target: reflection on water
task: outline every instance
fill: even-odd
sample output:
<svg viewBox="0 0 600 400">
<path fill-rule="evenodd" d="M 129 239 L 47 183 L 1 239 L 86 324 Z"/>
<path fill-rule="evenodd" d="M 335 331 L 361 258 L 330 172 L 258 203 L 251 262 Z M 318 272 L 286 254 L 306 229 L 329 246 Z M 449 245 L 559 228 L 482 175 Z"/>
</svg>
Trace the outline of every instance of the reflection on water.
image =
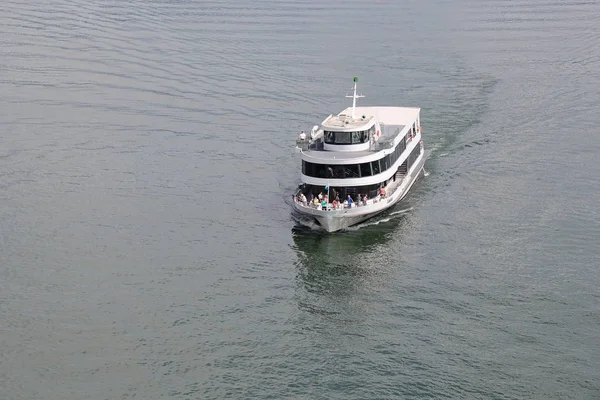
<svg viewBox="0 0 600 400">
<path fill-rule="evenodd" d="M 377 223 L 387 217 L 383 215 L 372 220 L 371 225 L 363 226 L 357 229 L 331 234 L 297 225 L 292 232 L 297 258 L 296 267 L 301 307 L 314 310 L 315 303 L 310 307 L 307 303 L 316 302 L 321 312 L 326 312 L 333 303 L 348 301 L 355 294 L 364 291 L 366 287 L 379 284 L 380 280 L 392 265 L 374 261 L 370 259 L 382 260 L 386 258 L 383 253 L 389 253 L 388 242 L 401 233 L 408 220 L 406 215 L 397 214 L 384 223 Z"/>
</svg>

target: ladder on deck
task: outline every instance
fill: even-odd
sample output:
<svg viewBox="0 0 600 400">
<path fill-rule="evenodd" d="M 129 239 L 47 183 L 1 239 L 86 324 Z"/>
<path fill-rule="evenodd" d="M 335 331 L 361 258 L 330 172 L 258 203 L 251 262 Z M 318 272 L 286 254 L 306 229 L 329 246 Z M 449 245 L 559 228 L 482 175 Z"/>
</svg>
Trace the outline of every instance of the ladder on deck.
<svg viewBox="0 0 600 400">
<path fill-rule="evenodd" d="M 395 179 L 396 181 L 400 181 L 406 176 L 407 172 L 407 161 L 405 161 L 398 169 L 395 175 Z"/>
</svg>

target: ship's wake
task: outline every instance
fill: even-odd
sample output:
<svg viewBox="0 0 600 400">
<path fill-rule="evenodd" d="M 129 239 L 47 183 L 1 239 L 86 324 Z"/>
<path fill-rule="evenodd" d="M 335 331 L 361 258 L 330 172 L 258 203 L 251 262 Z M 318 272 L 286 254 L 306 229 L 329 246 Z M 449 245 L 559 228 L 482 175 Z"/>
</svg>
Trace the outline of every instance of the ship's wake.
<svg viewBox="0 0 600 400">
<path fill-rule="evenodd" d="M 382 223 L 386 223 L 396 218 L 413 210 L 415 207 L 411 207 L 402 210 L 394 211 L 388 214 L 377 216 L 362 223 L 349 227 L 344 230 L 348 231 L 354 231 L 371 226 L 375 226 Z"/>
</svg>

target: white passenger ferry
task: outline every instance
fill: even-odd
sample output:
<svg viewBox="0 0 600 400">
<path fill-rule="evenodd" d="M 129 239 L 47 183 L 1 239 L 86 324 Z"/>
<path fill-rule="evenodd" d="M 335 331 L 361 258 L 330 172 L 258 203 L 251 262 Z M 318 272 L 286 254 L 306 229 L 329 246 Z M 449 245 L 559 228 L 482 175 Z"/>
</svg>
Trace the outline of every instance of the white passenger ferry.
<svg viewBox="0 0 600 400">
<path fill-rule="evenodd" d="M 355 92 L 358 78 L 354 78 L 354 94 L 348 97 L 353 99 L 352 107 L 344 110 L 337 115 L 330 115 L 321 124 L 314 126 L 308 137 L 302 132 L 296 142 L 302 161 L 301 184 L 294 195 L 293 206 L 299 213 L 313 218 L 328 232 L 338 231 L 361 222 L 381 212 L 395 204 L 405 196 L 423 169 L 426 156 L 421 138 L 420 108 L 396 107 L 356 107 L 356 100 L 361 97 Z"/>
</svg>

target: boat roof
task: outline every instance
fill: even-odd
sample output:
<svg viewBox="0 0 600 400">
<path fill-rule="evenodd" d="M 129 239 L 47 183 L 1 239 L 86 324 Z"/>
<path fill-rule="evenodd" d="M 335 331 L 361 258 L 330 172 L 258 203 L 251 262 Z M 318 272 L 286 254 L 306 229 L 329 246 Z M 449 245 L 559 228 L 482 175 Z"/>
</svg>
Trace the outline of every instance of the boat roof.
<svg viewBox="0 0 600 400">
<path fill-rule="evenodd" d="M 324 129 L 330 129 L 336 131 L 342 131 L 365 130 L 370 128 L 376 120 L 386 125 L 408 125 L 413 123 L 417 118 L 421 108 L 405 107 L 370 107 L 356 107 L 354 111 L 354 118 L 352 107 L 348 107 L 338 114 L 327 117 L 321 124 Z"/>
<path fill-rule="evenodd" d="M 368 119 L 374 117 L 381 123 L 388 125 L 408 125 L 413 123 L 417 118 L 421 108 L 413 107 L 397 107 L 375 106 L 367 106 L 365 107 L 355 107 L 355 115 L 365 116 Z M 352 115 L 352 107 L 348 107 L 339 114 Z"/>
<path fill-rule="evenodd" d="M 346 131 L 365 130 L 370 128 L 374 123 L 374 119 L 372 115 L 368 116 L 360 114 L 355 114 L 361 116 L 352 118 L 352 108 L 343 111 L 337 115 L 331 115 L 326 119 L 321 124 L 324 129 L 328 129 L 336 131 Z"/>
</svg>

